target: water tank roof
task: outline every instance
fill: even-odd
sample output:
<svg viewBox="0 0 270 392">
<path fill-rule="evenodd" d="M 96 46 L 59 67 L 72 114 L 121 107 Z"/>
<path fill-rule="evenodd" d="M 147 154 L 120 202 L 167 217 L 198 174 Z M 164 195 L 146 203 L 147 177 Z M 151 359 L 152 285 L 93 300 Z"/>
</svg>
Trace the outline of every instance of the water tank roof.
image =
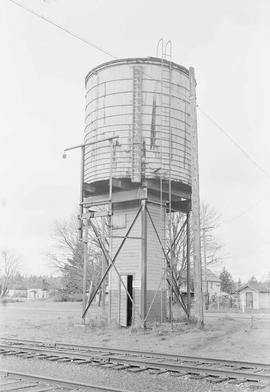
<svg viewBox="0 0 270 392">
<path fill-rule="evenodd" d="M 90 77 L 98 71 L 103 70 L 101 69 L 113 66 L 116 66 L 120 64 L 135 64 L 133 63 L 140 64 L 146 63 L 149 64 L 167 64 L 168 66 L 171 64 L 172 69 L 176 69 L 184 73 L 188 76 L 189 76 L 189 70 L 183 66 L 180 65 L 173 62 L 159 58 L 155 57 L 144 57 L 142 58 L 130 58 L 118 59 L 103 63 L 94 68 L 86 75 L 85 82 L 86 84 Z"/>
</svg>

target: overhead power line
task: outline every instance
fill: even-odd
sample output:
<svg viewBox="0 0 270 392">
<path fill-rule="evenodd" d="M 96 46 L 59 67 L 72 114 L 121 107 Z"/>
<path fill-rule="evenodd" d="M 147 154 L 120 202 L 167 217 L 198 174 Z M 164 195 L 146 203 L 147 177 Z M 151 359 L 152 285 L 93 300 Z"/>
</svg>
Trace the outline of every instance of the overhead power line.
<svg viewBox="0 0 270 392">
<path fill-rule="evenodd" d="M 117 57 L 108 51 L 93 43 L 82 37 L 70 30 L 48 18 L 42 15 L 18 2 L 14 0 L 7 0 L 14 4 L 39 18 L 48 23 L 60 29 L 68 34 L 84 43 L 93 48 L 114 59 L 117 59 Z M 252 156 L 241 147 L 239 143 L 235 141 L 231 135 L 226 132 L 224 128 L 219 125 L 214 119 L 202 110 L 198 104 L 197 106 L 198 108 L 203 115 L 211 122 L 231 141 L 245 156 L 250 162 L 254 165 L 266 176 L 270 179 L 270 175 L 262 166 L 258 164 Z"/>
<path fill-rule="evenodd" d="M 72 31 L 59 24 L 48 18 L 42 15 L 18 2 L 14 0 L 7 0 L 10 2 L 41 19 L 46 22 L 56 27 L 65 32 L 74 38 L 75 38 L 93 48 L 114 59 L 118 58 L 108 51 L 80 36 Z"/>
<path fill-rule="evenodd" d="M 74 38 L 79 40 L 85 44 L 97 50 L 113 59 L 117 59 L 118 57 L 114 55 L 110 52 L 91 42 L 63 26 L 44 16 L 33 10 L 14 0 L 8 0 L 8 1 L 21 8 L 33 15 L 61 30 L 68 34 Z M 213 118 L 203 111 L 198 104 L 197 107 L 203 115 L 219 129 L 245 156 L 250 162 L 254 165 L 270 180 L 270 175 L 262 166 L 258 164 L 252 156 L 241 147 L 239 143 L 235 141 L 231 135 L 226 132 L 224 128 L 219 125 Z M 266 199 L 261 199 L 252 205 L 247 209 L 238 215 L 229 220 L 224 222 L 225 223 L 233 221 L 233 220 L 241 217 L 247 213 L 252 209 Z"/>
<path fill-rule="evenodd" d="M 247 214 L 252 210 L 256 208 L 259 205 L 269 199 L 270 195 L 269 193 L 266 198 L 265 196 L 263 199 L 258 200 L 247 208 L 247 209 L 229 219 L 223 221 L 223 224 L 231 223 L 232 222 L 237 219 L 238 219 Z"/>
<path fill-rule="evenodd" d="M 243 154 L 247 159 L 269 179 L 270 179 L 270 174 L 260 165 L 259 165 L 251 155 L 241 147 L 239 143 L 234 140 L 230 134 L 222 127 L 210 116 L 206 113 L 197 105 L 198 108 L 202 114 L 220 130 Z M 258 200 L 243 211 L 230 219 L 224 221 L 223 223 L 230 223 L 235 220 L 245 215 L 255 208 L 260 204 L 269 198 L 269 194 L 268 196 L 263 198 L 263 199 Z"/>
<path fill-rule="evenodd" d="M 253 157 L 246 151 L 241 146 L 238 142 L 236 142 L 230 134 L 213 119 L 213 118 L 203 111 L 199 105 L 197 105 L 197 106 L 201 113 L 221 131 L 237 148 L 237 149 L 241 151 L 244 156 L 254 165 L 269 179 L 270 179 L 270 175 L 261 165 L 257 163 Z"/>
</svg>

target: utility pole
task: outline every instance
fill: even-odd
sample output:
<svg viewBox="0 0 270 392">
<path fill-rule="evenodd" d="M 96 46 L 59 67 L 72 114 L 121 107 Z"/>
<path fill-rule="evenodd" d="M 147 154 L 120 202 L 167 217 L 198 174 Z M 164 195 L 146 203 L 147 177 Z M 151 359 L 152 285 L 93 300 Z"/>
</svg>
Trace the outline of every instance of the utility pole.
<svg viewBox="0 0 270 392">
<path fill-rule="evenodd" d="M 87 290 L 86 284 L 87 286 L 87 273 L 88 251 L 88 228 L 87 223 L 85 224 L 83 223 L 84 205 L 83 206 L 84 198 L 84 181 L 85 159 L 85 147 L 84 144 L 81 148 L 81 167 L 80 200 L 80 222 L 81 220 L 80 229 L 80 239 L 83 244 L 83 274 L 82 297 L 82 311 L 83 313 L 86 306 L 87 300 L 86 292 Z M 82 317 L 82 323 L 85 324 L 85 319 L 86 318 Z"/>
<path fill-rule="evenodd" d="M 204 322 L 203 298 L 202 287 L 202 279 L 201 256 L 200 222 L 200 207 L 199 184 L 199 173 L 198 150 L 197 120 L 196 107 L 196 84 L 194 68 L 190 66 L 189 70 L 190 86 L 190 100 L 191 140 L 192 162 L 191 166 L 192 168 L 192 222 L 193 244 L 194 284 L 195 307 L 194 310 L 195 316 L 197 320 L 197 324 L 199 328 L 204 328 Z"/>
<path fill-rule="evenodd" d="M 207 272 L 207 262 L 206 245 L 206 228 L 204 227 L 202 228 L 203 238 L 203 244 L 204 262 L 204 290 L 205 304 L 206 310 L 208 307 L 209 302 L 208 299 L 208 289 Z"/>
</svg>

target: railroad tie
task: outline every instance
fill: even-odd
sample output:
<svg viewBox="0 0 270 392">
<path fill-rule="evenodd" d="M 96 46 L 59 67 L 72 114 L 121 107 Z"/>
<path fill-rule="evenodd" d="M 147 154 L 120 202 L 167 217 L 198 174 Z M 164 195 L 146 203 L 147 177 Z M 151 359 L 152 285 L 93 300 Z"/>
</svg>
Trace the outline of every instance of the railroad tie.
<svg viewBox="0 0 270 392">
<path fill-rule="evenodd" d="M 91 366 L 100 366 L 100 361 L 95 359 L 92 359 L 90 360 Z"/>
<path fill-rule="evenodd" d="M 51 355 L 45 354 L 44 354 L 40 353 L 42 354 L 38 354 L 37 353 L 36 358 L 41 359 L 47 359 L 51 357 Z"/>
<path fill-rule="evenodd" d="M 113 368 L 113 369 L 117 367 L 118 366 L 124 366 L 122 365 L 116 364 L 108 361 L 107 363 L 102 364 L 103 367 L 108 368 Z"/>
<path fill-rule="evenodd" d="M 205 379 L 206 376 L 202 374 L 198 373 L 192 373 L 188 372 L 188 375 L 190 379 L 198 380 L 203 379 Z"/>
<path fill-rule="evenodd" d="M 89 360 L 84 359 L 80 358 L 72 358 L 71 361 L 72 362 L 79 365 L 81 364 L 92 363 L 92 360 L 91 359 Z"/>
<path fill-rule="evenodd" d="M 205 379 L 209 382 L 212 383 L 216 384 L 229 381 L 230 380 L 232 380 L 232 378 L 228 377 L 215 376 L 211 375 L 207 375 Z"/>
<path fill-rule="evenodd" d="M 130 368 L 132 366 L 130 365 L 118 364 L 114 364 L 116 365 L 112 368 L 115 370 L 125 370 Z"/>
<path fill-rule="evenodd" d="M 167 369 L 161 369 L 163 370 L 159 369 L 149 369 L 149 373 L 155 375 L 159 375 L 164 374 L 169 372 L 169 370 Z"/>
<path fill-rule="evenodd" d="M 53 356 L 49 358 L 46 358 L 50 361 L 58 361 L 56 362 L 60 361 L 58 360 L 62 358 L 58 356 Z"/>
<path fill-rule="evenodd" d="M 150 368 L 144 367 L 135 367 L 132 366 L 126 370 L 133 373 L 138 373 L 149 369 Z"/>
<path fill-rule="evenodd" d="M 75 363 L 79 365 L 84 364 L 92 364 L 92 360 L 85 360 L 81 359 L 83 360 L 77 360 Z"/>
<path fill-rule="evenodd" d="M 170 371 L 168 372 L 170 376 L 175 377 L 183 377 L 187 376 L 187 373 L 186 372 L 176 371 Z"/>
<path fill-rule="evenodd" d="M 104 361 L 106 360 L 100 360 L 99 364 L 100 366 L 104 366 L 111 363 L 109 360 Z"/>
<path fill-rule="evenodd" d="M 6 356 L 12 355 L 16 354 L 16 351 L 5 351 L 0 354 L 2 354 Z"/>
<path fill-rule="evenodd" d="M 229 384 L 238 385 L 243 384 L 249 381 L 246 380 L 248 379 L 241 378 L 243 379 L 239 378 L 237 379 L 231 379 L 229 382 Z"/>
</svg>

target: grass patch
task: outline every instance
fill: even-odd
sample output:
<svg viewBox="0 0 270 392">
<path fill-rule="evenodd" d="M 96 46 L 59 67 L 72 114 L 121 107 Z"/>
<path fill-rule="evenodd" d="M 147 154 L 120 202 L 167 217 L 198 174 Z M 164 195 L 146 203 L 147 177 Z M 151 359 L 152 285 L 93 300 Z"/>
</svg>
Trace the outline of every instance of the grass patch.
<svg viewBox="0 0 270 392">
<path fill-rule="evenodd" d="M 82 294 L 71 294 L 63 293 L 59 293 L 52 297 L 51 296 L 51 300 L 54 302 L 82 302 Z"/>
</svg>

